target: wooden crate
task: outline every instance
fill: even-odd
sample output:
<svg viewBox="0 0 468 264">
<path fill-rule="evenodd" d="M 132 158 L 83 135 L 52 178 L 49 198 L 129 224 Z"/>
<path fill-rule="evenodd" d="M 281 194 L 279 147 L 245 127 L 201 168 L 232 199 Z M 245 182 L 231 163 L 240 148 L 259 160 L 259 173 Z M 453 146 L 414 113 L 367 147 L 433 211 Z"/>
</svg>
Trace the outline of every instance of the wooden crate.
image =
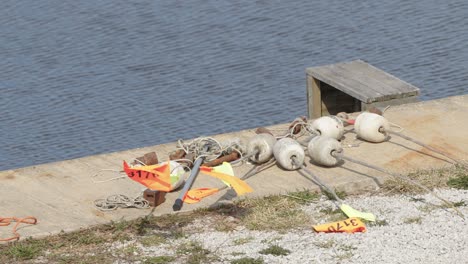
<svg viewBox="0 0 468 264">
<path fill-rule="evenodd" d="M 420 92 L 419 88 L 405 82 L 392 75 L 381 70 L 361 60 L 309 68 L 306 69 L 307 79 L 308 113 L 310 118 L 315 118 L 326 115 L 333 115 L 339 112 L 354 112 L 366 110 L 369 106 L 383 107 L 389 105 L 394 105 L 417 101 L 417 97 Z"/>
</svg>

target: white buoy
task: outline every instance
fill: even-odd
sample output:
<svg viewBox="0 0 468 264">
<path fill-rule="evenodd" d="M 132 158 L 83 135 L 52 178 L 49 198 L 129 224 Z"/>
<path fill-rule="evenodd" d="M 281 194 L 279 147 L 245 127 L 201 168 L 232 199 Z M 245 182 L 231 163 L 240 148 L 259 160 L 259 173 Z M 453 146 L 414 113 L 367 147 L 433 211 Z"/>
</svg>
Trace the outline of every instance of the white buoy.
<svg viewBox="0 0 468 264">
<path fill-rule="evenodd" d="M 251 155 L 250 160 L 256 163 L 263 163 L 269 161 L 273 156 L 273 148 L 277 140 L 273 135 L 265 133 L 261 133 L 263 134 L 258 134 L 254 136 L 248 141 L 247 148 L 247 155 Z"/>
<path fill-rule="evenodd" d="M 359 138 L 370 142 L 379 143 L 387 140 L 388 136 L 388 132 L 390 129 L 390 125 L 388 121 L 382 116 L 374 113 L 362 112 L 356 119 L 354 126 L 354 128 Z"/>
<path fill-rule="evenodd" d="M 305 154 L 303 149 L 298 142 L 290 138 L 283 138 L 277 142 L 274 146 L 273 151 L 275 157 L 279 165 L 283 168 L 287 170 L 292 170 L 299 169 L 302 164 L 303 164 L 304 160 Z M 292 158 L 295 158 L 296 163 L 293 163 Z"/>
<path fill-rule="evenodd" d="M 344 127 L 343 123 L 338 117 L 334 116 L 325 116 L 314 120 L 311 125 L 310 128 L 317 133 L 317 134 L 322 136 L 334 138 L 338 140 L 342 138 L 344 133 Z"/>
<path fill-rule="evenodd" d="M 308 152 L 310 157 L 313 162 L 319 165 L 326 166 L 335 166 L 340 160 L 336 158 L 331 153 L 335 151 L 338 152 L 342 152 L 342 148 L 340 143 L 336 139 L 328 137 L 316 136 L 309 141 L 308 148 Z"/>
</svg>

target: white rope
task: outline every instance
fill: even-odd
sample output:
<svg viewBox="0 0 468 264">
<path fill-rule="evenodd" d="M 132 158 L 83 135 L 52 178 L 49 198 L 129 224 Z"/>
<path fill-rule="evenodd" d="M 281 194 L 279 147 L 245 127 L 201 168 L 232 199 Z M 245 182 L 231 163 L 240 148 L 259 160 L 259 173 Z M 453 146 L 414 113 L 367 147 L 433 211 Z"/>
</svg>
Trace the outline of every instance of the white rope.
<svg viewBox="0 0 468 264">
<path fill-rule="evenodd" d="M 214 160 L 226 154 L 228 154 L 234 151 L 238 152 L 242 158 L 243 154 L 241 149 L 240 143 L 234 141 L 230 141 L 226 143 L 222 144 L 217 140 L 211 137 L 200 137 L 192 140 L 188 142 L 184 142 L 183 140 L 178 140 L 178 149 L 182 150 L 186 153 L 193 153 L 195 156 L 195 160 L 203 156 L 207 162 Z M 209 150 L 205 152 L 204 147 L 205 145 L 209 145 Z"/>
<path fill-rule="evenodd" d="M 134 160 L 141 164 L 141 165 L 146 166 L 147 166 L 145 163 L 140 160 L 136 158 Z"/>
<path fill-rule="evenodd" d="M 110 195 L 105 199 L 98 199 L 94 201 L 94 204 L 97 209 L 103 211 L 110 211 L 115 210 L 118 208 L 131 208 L 144 209 L 149 208 L 149 202 L 145 200 L 141 194 L 136 197 L 132 199 L 125 195 L 119 194 L 114 195 Z"/>
<path fill-rule="evenodd" d="M 91 176 L 91 179 L 95 184 L 108 182 L 124 178 L 128 177 L 126 176 L 119 176 L 104 180 L 95 180 L 94 178 L 98 177 L 99 176 L 104 172 L 108 171 L 119 174 L 119 175 L 123 173 L 123 172 L 118 170 L 112 169 L 99 169 L 98 172 Z"/>
<path fill-rule="evenodd" d="M 387 122 L 389 123 L 391 127 L 396 127 L 400 129 L 397 131 L 393 131 L 399 133 L 405 130 L 404 129 L 402 126 L 401 126 L 395 123 L 393 123 L 389 121 Z"/>
</svg>

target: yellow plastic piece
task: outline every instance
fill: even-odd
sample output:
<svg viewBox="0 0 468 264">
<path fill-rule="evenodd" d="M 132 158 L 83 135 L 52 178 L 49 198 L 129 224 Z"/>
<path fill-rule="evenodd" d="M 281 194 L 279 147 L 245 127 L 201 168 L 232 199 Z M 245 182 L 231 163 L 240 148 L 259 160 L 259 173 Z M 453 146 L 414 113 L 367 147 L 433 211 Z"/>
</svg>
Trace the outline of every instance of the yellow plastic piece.
<svg viewBox="0 0 468 264">
<path fill-rule="evenodd" d="M 374 222 L 376 219 L 375 215 L 371 213 L 364 213 L 357 210 L 346 204 L 342 204 L 340 207 L 341 210 L 350 218 L 358 218 Z"/>
</svg>

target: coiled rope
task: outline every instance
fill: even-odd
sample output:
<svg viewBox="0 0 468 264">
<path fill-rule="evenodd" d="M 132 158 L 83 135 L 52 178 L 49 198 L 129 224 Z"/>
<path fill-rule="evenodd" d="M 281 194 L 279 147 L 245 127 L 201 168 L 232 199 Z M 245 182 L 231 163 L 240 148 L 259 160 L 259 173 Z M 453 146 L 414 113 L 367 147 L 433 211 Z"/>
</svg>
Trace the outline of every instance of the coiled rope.
<svg viewBox="0 0 468 264">
<path fill-rule="evenodd" d="M 235 140 L 222 144 L 217 140 L 211 137 L 200 137 L 192 140 L 188 142 L 184 142 L 183 140 L 178 140 L 177 149 L 183 150 L 187 154 L 192 152 L 195 156 L 195 160 L 203 156 L 206 162 L 214 160 L 220 157 L 233 151 L 238 152 L 241 158 L 242 158 L 244 154 L 242 150 L 242 147 L 239 142 L 236 142 Z M 204 146 L 209 146 L 208 150 L 204 150 Z"/>
<path fill-rule="evenodd" d="M 149 203 L 140 195 L 132 199 L 125 195 L 119 194 L 114 195 L 110 195 L 105 199 L 98 199 L 93 202 L 96 208 L 102 211 L 112 211 L 118 208 L 131 208 L 144 209 L 149 208 Z"/>
<path fill-rule="evenodd" d="M 23 223 L 26 224 L 33 224 L 33 225 L 37 223 L 37 219 L 35 217 L 29 216 L 28 217 L 20 218 L 15 217 L 3 218 L 0 217 L 0 226 L 7 226 L 11 224 L 12 222 L 16 222 L 16 223 L 13 227 L 12 232 L 13 236 L 12 237 L 4 238 L 0 238 L 0 241 L 3 242 L 15 240 L 19 240 L 20 236 L 18 232 L 17 231 L 18 226 Z"/>
</svg>

